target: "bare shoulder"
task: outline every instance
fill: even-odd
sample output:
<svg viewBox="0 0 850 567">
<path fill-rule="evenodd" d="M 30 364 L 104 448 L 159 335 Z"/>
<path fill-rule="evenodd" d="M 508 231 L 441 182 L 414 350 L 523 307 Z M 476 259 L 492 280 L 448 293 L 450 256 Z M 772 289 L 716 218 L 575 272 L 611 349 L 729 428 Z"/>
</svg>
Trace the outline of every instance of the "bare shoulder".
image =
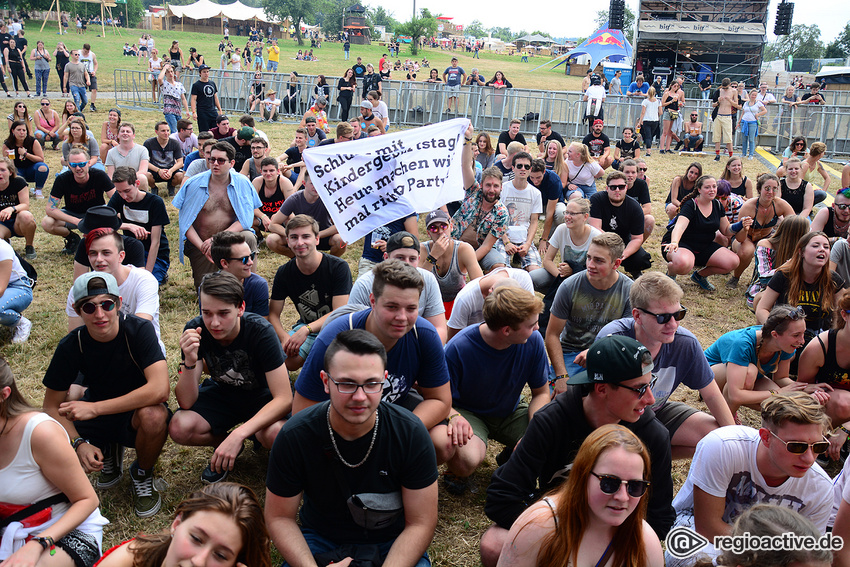
<svg viewBox="0 0 850 567">
<path fill-rule="evenodd" d="M 649 566 L 654 567 L 662 567 L 665 565 L 663 552 L 661 544 L 657 535 L 648 523 L 644 520 L 642 538 Z"/>
<path fill-rule="evenodd" d="M 135 557 L 131 547 L 133 540 L 129 540 L 107 551 L 97 565 L 97 567 L 133 567 Z"/>
</svg>

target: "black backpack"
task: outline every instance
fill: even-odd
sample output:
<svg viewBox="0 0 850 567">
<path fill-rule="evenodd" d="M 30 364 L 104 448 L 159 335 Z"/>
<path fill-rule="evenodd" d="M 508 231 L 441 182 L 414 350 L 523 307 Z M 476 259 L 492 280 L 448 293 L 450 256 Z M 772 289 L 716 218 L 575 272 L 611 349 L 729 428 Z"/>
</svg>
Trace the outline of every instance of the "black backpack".
<svg viewBox="0 0 850 567">
<path fill-rule="evenodd" d="M 30 287 L 34 290 L 36 286 L 38 277 L 37 272 L 33 265 L 29 262 L 16 251 L 15 250 L 15 254 L 26 272 L 28 277 L 31 279 L 32 283 Z"/>
</svg>

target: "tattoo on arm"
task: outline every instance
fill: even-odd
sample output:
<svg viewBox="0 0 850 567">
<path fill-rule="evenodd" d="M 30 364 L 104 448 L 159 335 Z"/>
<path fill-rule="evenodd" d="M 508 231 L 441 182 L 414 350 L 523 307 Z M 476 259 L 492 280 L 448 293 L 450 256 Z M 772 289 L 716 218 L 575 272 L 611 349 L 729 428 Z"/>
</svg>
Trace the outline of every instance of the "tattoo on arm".
<svg viewBox="0 0 850 567">
<path fill-rule="evenodd" d="M 53 196 L 49 196 L 48 201 L 48 208 L 53 209 L 58 209 L 59 199 Z"/>
</svg>

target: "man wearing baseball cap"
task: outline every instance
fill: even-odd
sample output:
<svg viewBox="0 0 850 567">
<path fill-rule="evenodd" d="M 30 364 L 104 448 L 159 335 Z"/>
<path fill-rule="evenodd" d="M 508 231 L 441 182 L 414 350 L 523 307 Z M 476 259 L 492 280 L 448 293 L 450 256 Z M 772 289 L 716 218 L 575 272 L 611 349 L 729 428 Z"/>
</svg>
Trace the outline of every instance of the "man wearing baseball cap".
<svg viewBox="0 0 850 567">
<path fill-rule="evenodd" d="M 257 135 L 252 127 L 243 126 L 233 135 L 219 141 L 228 143 L 234 147 L 235 151 L 235 163 L 234 168 L 236 172 L 241 171 L 243 164 L 252 157 L 251 152 L 251 141 Z"/>
<path fill-rule="evenodd" d="M 367 100 L 363 100 L 360 105 L 360 110 L 361 116 L 360 123 L 362 132 L 366 132 L 369 126 L 373 124 L 379 128 L 381 132 L 384 132 L 382 120 L 373 113 L 374 106 Z"/>
<path fill-rule="evenodd" d="M 570 377 L 568 389 L 535 413 L 522 440 L 506 463 L 495 471 L 487 491 L 485 514 L 495 522 L 481 538 L 481 561 L 485 567 L 495 567 L 503 545 L 508 539 L 509 529 L 518 516 L 540 496 L 561 484 L 567 477 L 574 457 L 585 438 L 598 427 L 608 424 L 620 424 L 635 433 L 647 447 L 652 462 L 650 495 L 646 520 L 663 540 L 674 520 L 672 505 L 671 452 L 669 434 L 649 407 L 655 402 L 651 388 L 654 382 L 652 357 L 648 349 L 632 338 L 623 336 L 608 336 L 594 342 L 587 353 L 587 370 Z"/>
<path fill-rule="evenodd" d="M 46 387 L 43 409 L 64 427 L 86 473 L 100 472 L 95 487 L 105 489 L 117 485 L 123 476 L 123 447 L 136 447 L 137 459 L 130 468 L 135 513 L 141 517 L 154 516 L 161 506 L 161 498 L 154 484 L 154 467 L 166 439 L 169 414 L 166 402 L 169 396 L 169 380 L 167 366 L 151 322 L 135 316 L 121 314 L 121 299 L 117 281 L 110 273 L 89 272 L 76 279 L 71 292 L 74 309 L 85 325 L 72 331 L 59 342 L 43 380 Z M 87 388 L 81 400 L 67 401 L 68 391 L 77 380 L 82 375 L 82 385 Z"/>
<path fill-rule="evenodd" d="M 604 124 L 602 119 L 593 120 L 590 133 L 583 138 L 582 143 L 587 146 L 591 156 L 595 158 L 600 166 L 604 169 L 610 167 L 613 162 L 613 156 L 611 156 L 610 138 L 602 132 Z"/>
<path fill-rule="evenodd" d="M 317 119 L 313 116 L 308 116 L 303 119 L 305 129 L 307 132 L 307 147 L 314 147 L 318 145 L 327 138 L 327 137 L 324 131 L 318 127 Z"/>
</svg>

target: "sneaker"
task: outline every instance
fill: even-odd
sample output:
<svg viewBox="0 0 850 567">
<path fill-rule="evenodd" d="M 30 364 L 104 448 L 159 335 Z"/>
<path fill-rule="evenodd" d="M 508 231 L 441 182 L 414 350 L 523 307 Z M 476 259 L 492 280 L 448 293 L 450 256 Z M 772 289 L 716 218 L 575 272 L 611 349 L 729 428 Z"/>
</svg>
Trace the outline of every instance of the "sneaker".
<svg viewBox="0 0 850 567">
<path fill-rule="evenodd" d="M 201 475 L 201 481 L 205 484 L 212 484 L 224 481 L 228 475 L 228 471 L 224 470 L 220 472 L 215 472 L 211 469 L 211 465 L 207 465 Z"/>
<path fill-rule="evenodd" d="M 168 194 L 170 197 L 174 197 L 175 195 L 175 189 L 173 186 L 169 185 L 168 188 Z"/>
<path fill-rule="evenodd" d="M 130 473 L 132 484 L 134 510 L 137 516 L 143 518 L 149 517 L 155 514 L 160 510 L 162 502 L 161 496 L 154 485 L 154 475 L 152 469 L 145 471 L 139 468 L 137 463 L 133 463 L 130 469 Z"/>
<path fill-rule="evenodd" d="M 674 281 L 676 281 L 677 275 L 673 273 L 672 274 L 669 270 L 669 268 L 666 273 L 667 277 L 673 280 Z"/>
<path fill-rule="evenodd" d="M 684 143 L 681 139 L 676 145 L 674 151 L 679 151 L 682 147 Z"/>
<path fill-rule="evenodd" d="M 92 103 L 91 102 L 90 107 L 91 111 L 93 112 L 97 112 L 96 106 Z"/>
<path fill-rule="evenodd" d="M 65 248 L 61 252 L 62 254 L 67 255 L 73 255 L 75 254 L 81 239 L 79 235 L 72 231 L 71 231 L 65 239 Z"/>
<path fill-rule="evenodd" d="M 728 281 L 727 280 L 726 287 L 731 289 L 735 289 L 738 287 L 739 279 L 740 278 L 732 276 Z"/>
<path fill-rule="evenodd" d="M 719 154 L 716 154 L 714 160 L 714 161 L 718 162 L 720 161 L 720 157 Z"/>
<path fill-rule="evenodd" d="M 32 324 L 30 320 L 23 316 L 21 316 L 13 331 L 11 342 L 17 344 L 25 342 L 28 338 L 31 332 Z"/>
<path fill-rule="evenodd" d="M 25 257 L 27 260 L 31 260 L 36 259 L 37 255 L 33 246 L 31 245 L 26 245 L 25 248 Z"/>
<path fill-rule="evenodd" d="M 108 489 L 118 484 L 123 476 L 123 459 L 124 447 L 118 444 L 110 444 L 104 452 L 103 459 L 103 467 L 99 476 L 96 482 L 96 488 L 101 489 Z"/>
<path fill-rule="evenodd" d="M 36 189 L 35 192 L 35 198 L 38 199 L 44 199 L 44 195 L 43 194 L 42 189 Z"/>
<path fill-rule="evenodd" d="M 504 465 L 509 459 L 513 451 L 513 447 L 507 446 L 497 455 L 496 460 L 497 465 L 500 466 Z"/>
<path fill-rule="evenodd" d="M 469 489 L 469 479 L 456 476 L 456 475 L 448 471 L 443 473 L 443 483 L 447 492 L 455 496 L 461 496 Z"/>
<path fill-rule="evenodd" d="M 694 271 L 691 276 L 691 280 L 699 285 L 703 290 L 708 291 L 715 291 L 716 288 L 708 281 L 706 277 L 701 275 L 696 271 Z"/>
</svg>

